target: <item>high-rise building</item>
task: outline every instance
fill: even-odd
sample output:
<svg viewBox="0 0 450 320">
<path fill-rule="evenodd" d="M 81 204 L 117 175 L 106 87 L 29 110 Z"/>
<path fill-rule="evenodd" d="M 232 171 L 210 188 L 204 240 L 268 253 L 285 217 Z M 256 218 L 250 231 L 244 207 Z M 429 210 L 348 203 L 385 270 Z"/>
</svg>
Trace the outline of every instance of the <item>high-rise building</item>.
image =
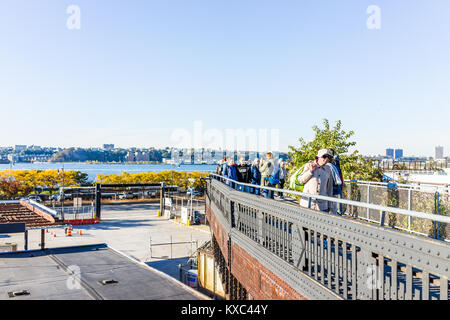
<svg viewBox="0 0 450 320">
<path fill-rule="evenodd" d="M 103 149 L 110 151 L 113 149 L 114 149 L 114 144 L 103 144 Z"/>
<path fill-rule="evenodd" d="M 15 149 L 14 147 L 15 152 L 19 152 L 24 151 L 28 148 L 27 147 L 26 145 L 15 145 Z"/>
<path fill-rule="evenodd" d="M 403 158 L 403 149 L 395 149 L 395 151 L 394 158 L 397 159 Z"/>
<path fill-rule="evenodd" d="M 393 158 L 394 156 L 394 149 L 390 148 L 387 148 L 386 151 L 386 157 L 390 157 Z"/>
<path fill-rule="evenodd" d="M 435 159 L 444 159 L 444 151 L 443 146 L 436 146 L 435 149 Z"/>
</svg>

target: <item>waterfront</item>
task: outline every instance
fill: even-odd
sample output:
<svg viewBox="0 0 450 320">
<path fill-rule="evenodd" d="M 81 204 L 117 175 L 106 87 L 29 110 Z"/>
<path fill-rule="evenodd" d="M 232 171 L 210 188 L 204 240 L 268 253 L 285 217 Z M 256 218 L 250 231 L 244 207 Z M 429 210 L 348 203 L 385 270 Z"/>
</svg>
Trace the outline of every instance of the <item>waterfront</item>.
<svg viewBox="0 0 450 320">
<path fill-rule="evenodd" d="M 15 163 L 14 165 L 6 164 L 0 164 L 0 171 L 9 169 L 18 170 L 51 170 L 62 169 L 64 166 L 64 170 L 75 170 L 87 173 L 89 177 L 89 181 L 94 181 L 98 174 L 120 174 L 123 172 L 131 173 L 148 172 L 159 172 L 167 170 L 172 170 L 190 172 L 194 171 L 205 172 L 215 171 L 217 165 L 186 165 L 177 166 L 166 164 L 133 164 L 119 163 L 115 164 L 95 163 L 77 163 L 73 162 L 59 163 L 52 163 Z"/>
</svg>

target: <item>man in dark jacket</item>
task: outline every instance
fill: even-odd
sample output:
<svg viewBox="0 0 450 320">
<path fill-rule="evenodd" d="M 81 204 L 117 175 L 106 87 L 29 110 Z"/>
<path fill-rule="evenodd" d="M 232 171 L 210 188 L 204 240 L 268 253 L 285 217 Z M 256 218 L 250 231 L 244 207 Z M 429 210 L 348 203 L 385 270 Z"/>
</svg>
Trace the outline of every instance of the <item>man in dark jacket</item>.
<svg viewBox="0 0 450 320">
<path fill-rule="evenodd" d="M 251 177 L 251 169 L 249 165 L 245 162 L 245 158 L 241 156 L 239 163 L 236 168 L 237 169 L 237 173 L 238 181 L 244 183 L 250 183 Z M 246 186 L 239 186 L 239 190 L 242 191 L 248 192 L 248 187 Z"/>
<path fill-rule="evenodd" d="M 251 179 L 250 183 L 259 186 L 261 183 L 261 174 L 259 170 L 259 160 L 257 157 L 253 162 L 251 168 Z M 250 188 L 250 192 L 255 194 L 258 195 L 260 194 L 260 189 L 258 188 Z"/>
<path fill-rule="evenodd" d="M 229 159 L 226 168 L 224 176 L 229 179 L 227 182 L 227 185 L 234 189 L 236 188 L 236 183 L 232 181 L 231 180 L 238 181 L 237 170 L 237 166 L 234 161 L 233 159 Z"/>
<path fill-rule="evenodd" d="M 343 185 L 344 181 L 342 171 L 340 165 L 340 159 L 339 155 L 335 154 L 335 150 L 331 148 L 330 147 L 329 151 L 332 157 L 331 162 L 332 165 L 334 165 L 338 172 L 340 178 L 341 184 L 334 184 L 333 187 L 333 196 L 342 199 L 343 193 Z M 339 204 L 339 214 L 341 215 L 343 214 L 345 209 L 344 208 L 342 204 Z M 336 202 L 335 204 L 334 202 L 333 207 L 335 209 L 334 207 L 338 207 L 337 206 Z"/>
</svg>

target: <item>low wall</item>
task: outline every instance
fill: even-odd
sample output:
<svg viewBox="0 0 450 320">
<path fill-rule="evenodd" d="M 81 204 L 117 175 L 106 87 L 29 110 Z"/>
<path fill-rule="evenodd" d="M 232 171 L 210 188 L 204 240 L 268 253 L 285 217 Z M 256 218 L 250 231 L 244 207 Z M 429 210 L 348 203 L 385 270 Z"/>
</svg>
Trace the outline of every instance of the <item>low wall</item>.
<svg viewBox="0 0 450 320">
<path fill-rule="evenodd" d="M 30 203 L 25 200 L 20 200 L 20 204 L 25 207 L 32 212 L 40 216 L 48 221 L 52 223 L 55 223 L 55 218 L 50 214 L 39 208 L 34 206 Z"/>
</svg>

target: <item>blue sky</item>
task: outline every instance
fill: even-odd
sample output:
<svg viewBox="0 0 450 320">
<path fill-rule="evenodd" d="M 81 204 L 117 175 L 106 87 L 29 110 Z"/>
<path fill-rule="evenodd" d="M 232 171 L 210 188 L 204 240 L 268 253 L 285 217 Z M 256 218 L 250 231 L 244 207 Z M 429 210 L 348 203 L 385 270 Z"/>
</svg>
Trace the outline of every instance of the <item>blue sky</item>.
<svg viewBox="0 0 450 320">
<path fill-rule="evenodd" d="M 104 143 L 115 143 L 118 147 L 172 146 L 171 134 L 178 129 L 192 130 L 194 121 L 202 121 L 205 129 L 280 129 L 280 150 L 286 151 L 288 145 L 296 145 L 299 137 L 312 138 L 311 127 L 326 118 L 332 122 L 341 119 L 346 130 L 354 130 L 358 150 L 365 154 L 382 154 L 387 147 L 402 147 L 406 155 L 433 155 L 435 145 L 443 145 L 445 156 L 450 149 L 450 2 L 446 0 L 417 1 L 413 0 L 320 0 L 316 1 L 260 0 L 151 0 L 114 1 L 96 0 L 46 1 L 1 0 L 0 8 L 0 146 L 19 144 L 51 146 L 99 146 Z M 67 7 L 72 4 L 79 6 L 81 13 L 81 30 L 70 30 L 66 27 Z M 377 5 L 381 10 L 381 30 L 369 30 L 366 26 L 368 5 Z"/>
</svg>

